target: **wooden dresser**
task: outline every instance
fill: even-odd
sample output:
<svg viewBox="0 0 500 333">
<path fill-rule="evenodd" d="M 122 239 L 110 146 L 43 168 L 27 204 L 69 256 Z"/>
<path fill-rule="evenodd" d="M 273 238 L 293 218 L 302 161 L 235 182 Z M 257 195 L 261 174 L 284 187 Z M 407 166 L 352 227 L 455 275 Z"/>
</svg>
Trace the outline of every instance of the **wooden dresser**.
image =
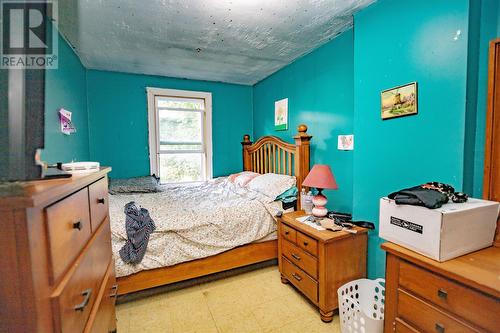
<svg viewBox="0 0 500 333">
<path fill-rule="evenodd" d="M 366 277 L 367 241 L 367 229 L 357 228 L 358 234 L 353 234 L 341 231 L 335 232 L 327 230 L 319 231 L 296 220 L 296 218 L 305 215 L 303 211 L 284 214 L 278 221 L 278 237 L 279 267 L 282 282 L 292 284 L 315 305 L 319 308 L 321 319 L 325 322 L 330 322 L 333 318 L 334 312 L 338 307 L 337 289 L 342 285 L 353 280 Z"/>
<path fill-rule="evenodd" d="M 1 218 L 0 245 L 2 252 L 0 259 L 1 274 L 0 293 L 0 332 L 114 332 L 116 323 L 114 306 L 117 291 L 111 247 L 111 238 L 108 209 L 107 174 L 111 168 L 103 168 L 98 172 L 66 179 L 0 184 L 0 214 Z"/>
<path fill-rule="evenodd" d="M 500 248 L 491 247 L 444 262 L 438 262 L 392 243 L 383 243 L 382 248 L 387 252 L 386 273 L 385 324 L 384 332 L 435 332 L 439 333 L 456 332 L 500 332 Z"/>
</svg>

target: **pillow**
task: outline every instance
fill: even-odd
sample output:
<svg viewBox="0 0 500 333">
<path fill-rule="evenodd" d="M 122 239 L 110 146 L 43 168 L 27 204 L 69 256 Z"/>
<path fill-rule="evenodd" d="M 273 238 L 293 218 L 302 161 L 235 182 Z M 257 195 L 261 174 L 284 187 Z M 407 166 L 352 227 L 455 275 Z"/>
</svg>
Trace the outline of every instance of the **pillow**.
<svg viewBox="0 0 500 333">
<path fill-rule="evenodd" d="M 244 172 L 242 172 L 238 173 L 232 174 L 228 176 L 228 180 L 233 183 L 234 183 L 236 178 Z"/>
<path fill-rule="evenodd" d="M 260 174 L 253 172 L 245 171 L 247 172 L 242 172 L 241 174 L 236 177 L 234 183 L 239 186 L 244 187 L 253 179 L 259 176 Z"/>
<path fill-rule="evenodd" d="M 259 176 L 253 179 L 248 183 L 247 187 L 252 190 L 259 192 L 273 199 L 274 200 L 278 196 L 295 185 L 296 183 L 296 178 L 292 176 L 275 174 L 273 173 L 268 173 Z"/>
<path fill-rule="evenodd" d="M 159 183 L 159 179 L 154 175 L 150 176 L 146 176 L 129 178 L 119 179 L 110 179 L 109 186 L 109 194 L 132 193 L 151 193 L 163 191 L 162 190 Z"/>
</svg>

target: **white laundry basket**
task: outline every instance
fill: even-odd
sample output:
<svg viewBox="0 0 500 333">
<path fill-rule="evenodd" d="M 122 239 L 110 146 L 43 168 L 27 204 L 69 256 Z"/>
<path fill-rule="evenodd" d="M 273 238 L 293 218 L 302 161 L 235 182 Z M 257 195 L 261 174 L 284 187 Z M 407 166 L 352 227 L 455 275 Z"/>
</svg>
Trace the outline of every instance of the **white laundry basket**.
<svg viewBox="0 0 500 333">
<path fill-rule="evenodd" d="M 342 333 L 383 333 L 385 291 L 385 279 L 379 279 L 374 280 L 364 279 L 359 279 L 350 282 L 342 286 L 338 290 L 339 310 L 341 330 Z"/>
</svg>

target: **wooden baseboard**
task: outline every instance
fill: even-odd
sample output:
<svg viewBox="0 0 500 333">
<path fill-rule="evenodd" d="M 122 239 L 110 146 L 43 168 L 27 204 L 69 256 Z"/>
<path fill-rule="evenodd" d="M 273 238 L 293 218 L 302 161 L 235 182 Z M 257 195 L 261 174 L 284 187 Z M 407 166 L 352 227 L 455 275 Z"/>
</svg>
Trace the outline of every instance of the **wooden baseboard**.
<svg viewBox="0 0 500 333">
<path fill-rule="evenodd" d="M 143 271 L 117 279 L 118 287 L 118 294 L 122 295 L 168 284 L 199 277 L 261 262 L 277 258 L 277 240 L 273 240 L 259 243 L 253 243 L 241 246 L 210 257 L 204 258 L 182 263 L 172 266 Z"/>
</svg>

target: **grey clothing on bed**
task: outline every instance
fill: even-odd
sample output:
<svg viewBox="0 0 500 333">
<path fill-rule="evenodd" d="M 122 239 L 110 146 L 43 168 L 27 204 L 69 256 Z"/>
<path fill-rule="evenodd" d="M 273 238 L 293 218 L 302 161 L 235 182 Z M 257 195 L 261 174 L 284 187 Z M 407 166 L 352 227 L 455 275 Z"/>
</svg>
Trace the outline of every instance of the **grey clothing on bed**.
<svg viewBox="0 0 500 333">
<path fill-rule="evenodd" d="M 124 212 L 126 216 L 125 225 L 128 240 L 119 252 L 121 258 L 125 263 L 136 264 L 141 262 L 147 249 L 150 234 L 156 229 L 155 225 L 149 214 L 148 210 L 139 206 L 133 201 L 126 204 L 124 208 Z"/>
</svg>

